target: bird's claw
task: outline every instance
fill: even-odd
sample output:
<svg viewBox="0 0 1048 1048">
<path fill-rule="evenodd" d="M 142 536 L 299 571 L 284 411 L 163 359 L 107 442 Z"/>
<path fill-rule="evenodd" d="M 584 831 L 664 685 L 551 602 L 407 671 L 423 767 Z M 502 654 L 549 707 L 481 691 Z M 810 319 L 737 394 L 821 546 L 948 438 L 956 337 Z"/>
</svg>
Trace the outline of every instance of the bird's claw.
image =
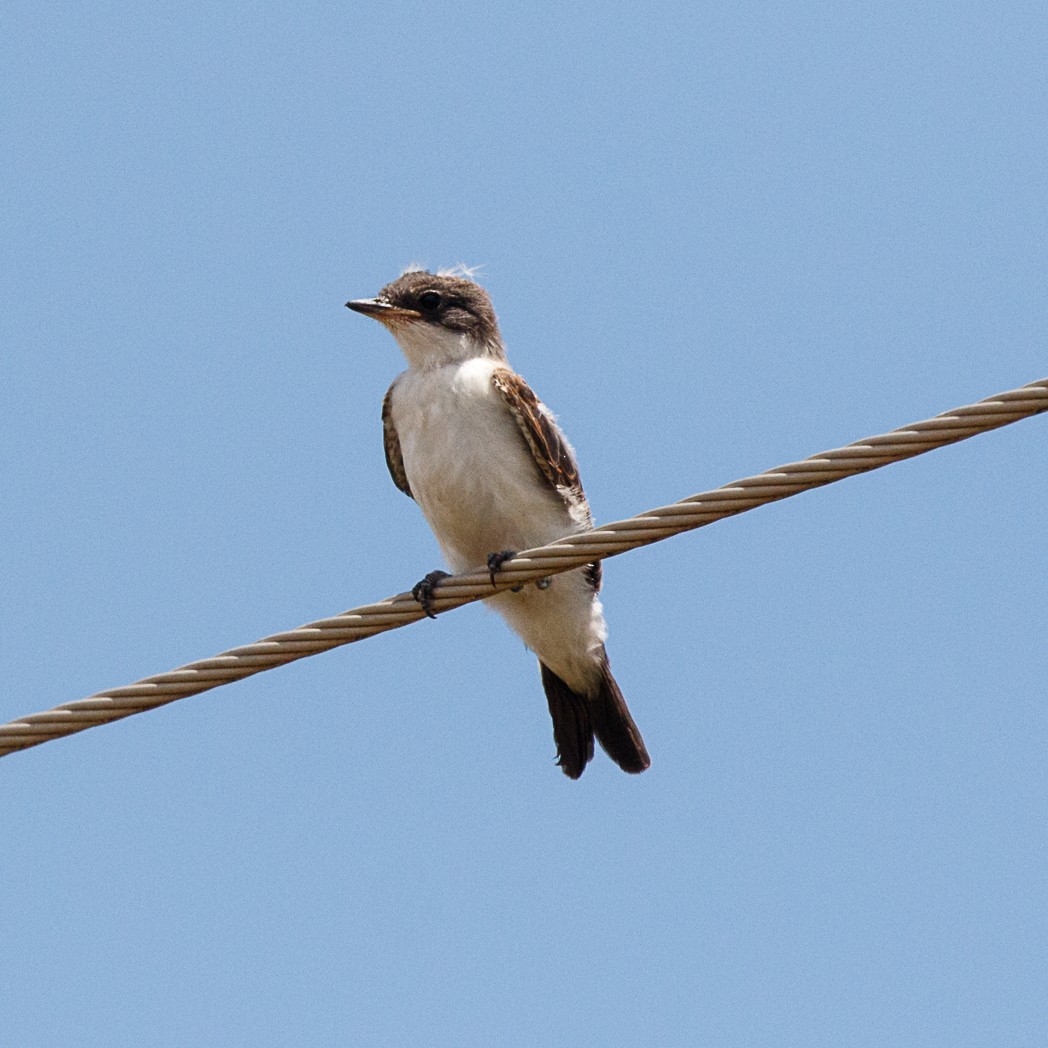
<svg viewBox="0 0 1048 1048">
<path fill-rule="evenodd" d="M 516 556 L 516 551 L 510 550 L 505 550 L 491 553 L 487 556 L 487 566 L 491 583 L 494 587 L 496 573 L 500 570 L 504 564 Z M 519 592 L 523 586 L 512 587 L 512 592 Z"/>
<path fill-rule="evenodd" d="M 432 608 L 432 602 L 435 585 L 443 579 L 450 577 L 449 573 L 438 569 L 430 572 L 411 589 L 412 596 L 420 605 L 426 616 L 433 619 L 437 617 Z"/>
<path fill-rule="evenodd" d="M 506 550 L 489 554 L 487 562 L 491 584 L 495 586 L 495 576 L 502 566 L 517 555 L 516 551 Z M 552 577 L 545 577 L 535 581 L 535 586 L 540 590 L 545 590 L 552 586 Z M 524 589 L 524 583 L 510 588 L 512 593 L 519 593 Z"/>
</svg>

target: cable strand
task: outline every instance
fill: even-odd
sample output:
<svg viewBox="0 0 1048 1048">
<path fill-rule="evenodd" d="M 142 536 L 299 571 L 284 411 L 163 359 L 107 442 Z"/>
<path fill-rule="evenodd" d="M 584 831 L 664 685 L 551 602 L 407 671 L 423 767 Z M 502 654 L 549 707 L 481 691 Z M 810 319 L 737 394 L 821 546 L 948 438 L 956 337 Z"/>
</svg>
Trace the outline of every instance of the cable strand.
<svg viewBox="0 0 1048 1048">
<path fill-rule="evenodd" d="M 441 613 L 517 586 L 625 552 L 806 491 L 924 453 L 1048 410 L 1048 377 L 926 420 L 772 469 L 593 530 L 566 536 L 544 547 L 523 551 L 502 566 L 493 587 L 486 567 L 444 579 L 434 588 L 433 609 Z M 328 650 L 417 622 L 425 615 L 408 592 L 348 610 L 178 668 L 0 725 L 0 756 L 148 710 Z"/>
</svg>

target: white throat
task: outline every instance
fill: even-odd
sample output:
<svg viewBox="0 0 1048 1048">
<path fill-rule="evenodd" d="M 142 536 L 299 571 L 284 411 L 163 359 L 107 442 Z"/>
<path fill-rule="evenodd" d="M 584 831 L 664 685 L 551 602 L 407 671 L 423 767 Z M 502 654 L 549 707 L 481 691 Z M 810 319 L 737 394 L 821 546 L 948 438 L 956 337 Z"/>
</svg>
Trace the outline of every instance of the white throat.
<svg viewBox="0 0 1048 1048">
<path fill-rule="evenodd" d="M 472 359 L 489 357 L 502 360 L 505 356 L 500 345 L 493 346 L 475 339 L 468 333 L 424 323 L 407 323 L 390 328 L 412 369 L 423 370 Z"/>
</svg>

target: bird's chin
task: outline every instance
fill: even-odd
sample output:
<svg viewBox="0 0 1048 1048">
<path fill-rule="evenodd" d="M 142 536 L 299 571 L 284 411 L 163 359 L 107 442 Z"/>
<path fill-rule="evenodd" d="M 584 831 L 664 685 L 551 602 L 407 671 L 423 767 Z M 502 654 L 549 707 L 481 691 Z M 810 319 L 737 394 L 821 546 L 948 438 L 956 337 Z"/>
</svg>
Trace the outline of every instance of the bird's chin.
<svg viewBox="0 0 1048 1048">
<path fill-rule="evenodd" d="M 378 321 L 392 333 L 401 333 L 417 324 L 420 317 L 409 315 L 406 312 L 402 314 L 390 314 L 378 315 L 373 318 Z"/>
</svg>

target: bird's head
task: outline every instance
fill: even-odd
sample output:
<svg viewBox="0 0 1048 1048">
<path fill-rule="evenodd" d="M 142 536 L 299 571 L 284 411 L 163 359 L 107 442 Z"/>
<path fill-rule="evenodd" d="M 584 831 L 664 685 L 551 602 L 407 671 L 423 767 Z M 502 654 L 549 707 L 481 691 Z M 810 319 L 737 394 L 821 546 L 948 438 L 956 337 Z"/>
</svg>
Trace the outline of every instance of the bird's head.
<svg viewBox="0 0 1048 1048">
<path fill-rule="evenodd" d="M 505 359 L 505 354 L 495 314 L 488 293 L 474 281 L 463 276 L 412 269 L 384 287 L 375 298 L 346 302 L 348 308 L 378 320 L 393 334 L 412 367 L 425 368 L 481 356 Z"/>
</svg>

